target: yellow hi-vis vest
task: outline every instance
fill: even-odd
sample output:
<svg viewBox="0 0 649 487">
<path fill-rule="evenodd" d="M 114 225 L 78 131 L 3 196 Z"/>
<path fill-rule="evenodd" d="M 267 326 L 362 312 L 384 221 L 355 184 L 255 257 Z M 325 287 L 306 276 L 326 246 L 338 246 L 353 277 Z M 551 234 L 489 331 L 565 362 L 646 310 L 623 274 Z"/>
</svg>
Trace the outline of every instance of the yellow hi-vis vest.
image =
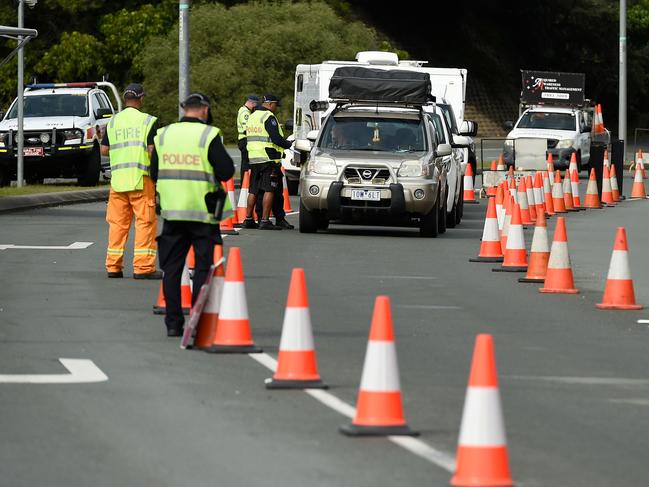
<svg viewBox="0 0 649 487">
<path fill-rule="evenodd" d="M 237 116 L 237 121 L 238 141 L 246 137 L 246 131 L 247 123 L 248 119 L 252 112 L 245 106 L 239 108 Z"/>
<path fill-rule="evenodd" d="M 157 190 L 160 196 L 161 216 L 167 220 L 193 221 L 211 224 L 219 224 L 214 214 L 208 211 L 205 199 L 206 194 L 217 191 L 217 181 L 214 175 L 213 168 L 208 159 L 208 151 L 210 143 L 222 134 L 218 128 L 195 122 L 178 122 L 159 130 L 155 138 L 155 145 L 158 158 L 158 171 Z M 232 206 L 228 197 L 224 202 L 223 220 L 232 215 Z"/>
<path fill-rule="evenodd" d="M 147 137 L 157 118 L 131 107 L 127 107 L 122 111 L 114 115 L 108 124 L 107 130 L 110 146 L 111 188 L 117 192 L 123 192 L 143 189 L 143 175 L 149 175 L 150 160 L 147 150 Z"/>
<path fill-rule="evenodd" d="M 281 163 L 281 157 L 277 159 L 271 159 L 265 148 L 275 149 L 280 155 L 284 153 L 284 149 L 277 145 L 273 144 L 270 138 L 270 134 L 266 131 L 265 122 L 271 117 L 276 117 L 270 110 L 256 110 L 249 116 L 246 128 L 247 138 L 247 147 L 250 164 L 257 164 L 271 161 L 272 162 Z M 283 136 L 283 132 L 278 122 L 279 133 Z"/>
</svg>

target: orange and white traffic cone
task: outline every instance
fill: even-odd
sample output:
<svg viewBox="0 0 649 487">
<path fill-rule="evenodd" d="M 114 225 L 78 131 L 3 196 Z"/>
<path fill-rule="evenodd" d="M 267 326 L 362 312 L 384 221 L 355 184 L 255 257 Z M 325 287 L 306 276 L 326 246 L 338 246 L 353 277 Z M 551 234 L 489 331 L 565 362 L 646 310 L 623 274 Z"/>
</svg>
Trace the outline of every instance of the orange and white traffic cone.
<svg viewBox="0 0 649 487">
<path fill-rule="evenodd" d="M 543 196 L 543 179 L 541 171 L 537 171 L 534 178 L 533 185 L 533 189 L 535 204 L 535 210 L 537 217 L 540 212 L 545 213 L 545 206 Z"/>
<path fill-rule="evenodd" d="M 509 229 L 511 223 L 512 217 L 512 213 L 514 204 L 514 200 L 511 195 L 507 196 L 505 196 L 507 203 L 505 206 L 505 215 L 503 223 L 503 227 L 500 233 L 501 248 L 504 254 L 504 249 L 506 249 L 507 242 Z"/>
<path fill-rule="evenodd" d="M 552 193 L 552 187 L 551 183 L 550 178 L 547 172 L 543 171 L 542 173 L 544 189 L 544 204 L 547 217 L 548 216 L 552 216 L 556 214 L 554 210 L 553 200 Z"/>
<path fill-rule="evenodd" d="M 418 435 L 409 428 L 404 417 L 391 313 L 390 302 L 388 296 L 377 296 L 375 303 L 371 327 L 356 406 L 356 412 L 351 424 L 340 427 L 340 432 L 350 436 Z"/>
<path fill-rule="evenodd" d="M 610 169 L 611 167 L 611 166 L 608 154 L 608 151 L 609 150 L 605 149 L 603 161 L 604 165 L 609 167 Z"/>
<path fill-rule="evenodd" d="M 592 133 L 595 134 L 601 134 L 605 133 L 605 127 L 604 125 L 601 104 L 596 104 L 595 109 L 595 113 L 594 113 Z"/>
<path fill-rule="evenodd" d="M 247 218 L 247 202 L 249 193 L 250 179 L 250 170 L 244 172 L 242 180 L 241 189 L 240 189 L 238 202 L 236 210 L 238 220 L 240 225 Z"/>
<path fill-rule="evenodd" d="M 644 164 L 644 158 L 642 149 L 638 149 L 638 151 L 636 157 L 636 168 L 638 165 L 641 169 L 643 179 L 646 179 L 646 176 Z"/>
<path fill-rule="evenodd" d="M 574 280 L 569 256 L 566 226 L 564 217 L 558 217 L 555 230 L 553 242 L 552 243 L 544 287 L 538 290 L 542 293 L 552 293 L 575 294 L 579 292 L 574 286 Z"/>
<path fill-rule="evenodd" d="M 532 224 L 529 207 L 527 195 L 527 188 L 525 178 L 521 177 L 518 187 L 517 191 L 518 197 L 518 203 L 520 207 L 521 219 L 521 223 L 524 225 L 528 225 Z"/>
<path fill-rule="evenodd" d="M 216 265 L 214 270 L 212 282 L 210 286 L 209 293 L 197 325 L 197 329 L 193 344 L 193 348 L 200 349 L 208 349 L 214 341 L 218 323 L 220 306 L 225 274 L 223 262 L 219 263 L 220 258 L 214 261 Z"/>
<path fill-rule="evenodd" d="M 581 204 L 581 200 L 579 190 L 579 175 L 577 171 L 571 171 L 570 174 L 571 189 L 573 201 L 573 207 L 578 210 L 583 209 Z"/>
<path fill-rule="evenodd" d="M 262 351 L 253 341 L 248 314 L 244 277 L 240 248 L 232 247 L 229 252 L 223 289 L 219 309 L 220 313 L 214 340 L 212 344 L 206 351 L 213 353 L 257 353 Z"/>
<path fill-rule="evenodd" d="M 504 252 L 504 258 L 501 267 L 491 269 L 495 272 L 527 272 L 528 266 L 524 236 L 519 204 L 514 204 L 511 223 L 508 230 L 506 248 Z"/>
<path fill-rule="evenodd" d="M 552 192 L 553 206 L 555 213 L 566 213 L 567 211 L 565 204 L 564 194 L 563 189 L 562 181 L 560 171 L 556 170 L 554 178 L 554 182 L 552 186 Z"/>
<path fill-rule="evenodd" d="M 602 303 L 596 304 L 596 307 L 601 309 L 634 310 L 642 309 L 644 306 L 636 304 L 633 283 L 630 273 L 626 232 L 624 227 L 618 227 L 617 230 L 604 293 Z"/>
<path fill-rule="evenodd" d="M 164 297 L 163 286 L 162 281 L 160 284 L 159 292 L 157 297 L 156 302 L 153 307 L 153 314 L 162 315 L 166 314 L 166 302 Z"/>
<path fill-rule="evenodd" d="M 304 269 L 294 268 L 292 273 L 283 324 L 276 370 L 272 378 L 266 380 L 266 388 L 273 389 L 327 388 L 326 384 L 323 383 L 318 372 L 316 356 L 312 331 Z"/>
<path fill-rule="evenodd" d="M 238 233 L 234 227 L 234 214 L 232 217 L 226 218 L 222 220 L 219 224 L 221 234 L 232 235 L 238 235 Z M 233 201 L 233 192 L 232 197 L 229 189 L 229 183 L 232 182 L 232 189 L 233 185 L 232 178 L 230 181 L 223 183 L 222 182 L 223 186 L 227 192 L 227 196 L 230 200 L 233 205 L 233 210 L 235 207 Z"/>
<path fill-rule="evenodd" d="M 564 194 L 564 203 L 567 211 L 579 211 L 574 208 L 573 204 L 573 200 L 571 179 L 568 170 L 566 170 L 564 176 L 562 187 Z"/>
<path fill-rule="evenodd" d="M 291 206 L 290 197 L 288 189 L 288 185 L 285 171 L 284 167 L 281 167 L 282 174 L 283 180 L 283 197 L 284 201 L 283 206 L 284 211 L 288 214 L 294 212 Z"/>
<path fill-rule="evenodd" d="M 574 151 L 571 156 L 571 159 L 569 164 L 568 173 L 570 173 L 574 171 L 578 174 L 579 174 L 577 162 L 576 154 Z"/>
<path fill-rule="evenodd" d="M 503 262 L 503 256 L 499 234 L 495 200 L 489 197 L 483 232 L 479 255 L 475 258 L 470 259 L 470 262 Z"/>
<path fill-rule="evenodd" d="M 505 211 L 504 204 L 505 200 L 504 199 L 504 194 L 503 185 L 504 184 L 500 183 L 497 188 L 495 200 L 495 204 L 498 226 L 498 231 L 502 230 L 502 226 L 504 222 Z"/>
<path fill-rule="evenodd" d="M 191 272 L 195 269 L 195 252 L 192 244 L 189 249 L 186 259 L 187 266 Z"/>
<path fill-rule="evenodd" d="M 546 158 L 547 171 L 549 178 L 550 176 L 551 178 L 554 173 L 554 165 L 552 153 L 548 152 L 547 159 Z"/>
<path fill-rule="evenodd" d="M 595 172 L 595 168 L 591 168 L 590 174 L 585 197 L 584 206 L 585 208 L 594 209 L 598 209 L 602 208 L 601 203 L 599 196 L 596 178 Z"/>
<path fill-rule="evenodd" d="M 530 218 L 533 223 L 536 219 L 536 200 L 534 192 L 534 184 L 531 175 L 527 175 L 525 179 L 527 196 L 528 206 L 530 214 Z"/>
<path fill-rule="evenodd" d="M 610 175 L 608 167 L 604 166 L 603 168 L 602 193 L 601 202 L 610 207 L 617 206 L 613 198 L 612 189 L 610 181 Z"/>
<path fill-rule="evenodd" d="M 235 192 L 234 178 L 230 178 L 226 183 L 227 196 L 229 199 L 231 206 L 233 210 L 232 221 L 233 225 L 238 225 L 243 222 L 239 221 L 236 209 L 237 207 L 237 203 L 236 199 Z"/>
<path fill-rule="evenodd" d="M 640 166 L 636 166 L 635 174 L 630 199 L 646 199 L 646 193 L 643 179 L 642 174 L 642 170 Z"/>
<path fill-rule="evenodd" d="M 496 196 L 497 186 L 498 185 L 493 184 L 488 187 L 486 193 L 487 197 L 491 197 Z M 490 170 L 492 172 L 496 172 L 497 170 L 497 163 L 495 159 L 491 161 Z"/>
<path fill-rule="evenodd" d="M 506 171 L 506 165 L 504 159 L 504 155 L 501 153 L 499 157 L 499 158 L 496 169 L 498 171 Z"/>
<path fill-rule="evenodd" d="M 492 335 L 479 334 L 476 338 L 469 380 L 465 398 L 459 436 L 455 471 L 450 481 L 451 485 L 455 487 L 509 487 L 514 485 L 510 471 L 505 430 L 499 390 L 493 341 Z"/>
<path fill-rule="evenodd" d="M 544 282 L 546 275 L 550 252 L 548 241 L 547 226 L 544 213 L 543 212 L 538 215 L 533 236 L 529 260 L 528 270 L 526 276 L 518 279 L 519 282 L 534 283 Z"/>
<path fill-rule="evenodd" d="M 610 181 L 612 192 L 613 199 L 616 203 L 621 201 L 619 188 L 617 178 L 615 166 L 613 165 L 610 169 Z"/>
<path fill-rule="evenodd" d="M 464 203 L 475 204 L 480 204 L 475 198 L 475 193 L 473 179 L 473 170 L 471 164 L 467 164 L 463 181 L 464 181 L 464 186 L 463 199 Z"/>
<path fill-rule="evenodd" d="M 181 277 L 181 306 L 184 314 L 189 314 L 192 307 L 192 282 L 190 273 L 189 268 L 186 261 L 183 269 Z"/>
</svg>

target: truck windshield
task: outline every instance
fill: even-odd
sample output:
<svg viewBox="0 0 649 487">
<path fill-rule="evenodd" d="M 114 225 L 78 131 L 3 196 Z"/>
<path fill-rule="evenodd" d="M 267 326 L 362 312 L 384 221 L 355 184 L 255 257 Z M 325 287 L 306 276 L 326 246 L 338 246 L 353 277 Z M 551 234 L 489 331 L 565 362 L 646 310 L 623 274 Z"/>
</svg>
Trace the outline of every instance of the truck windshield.
<svg viewBox="0 0 649 487">
<path fill-rule="evenodd" d="M 517 128 L 539 129 L 562 130 L 568 130 L 572 131 L 576 130 L 576 123 L 574 114 L 568 113 L 540 112 L 528 112 L 523 115 L 518 123 Z"/>
<path fill-rule="evenodd" d="M 50 94 L 46 95 L 36 95 L 24 97 L 24 117 L 30 117 L 76 116 L 83 117 L 88 116 L 87 98 L 85 94 Z M 6 119 L 13 119 L 17 118 L 17 103 L 14 103 Z"/>
<path fill-rule="evenodd" d="M 411 119 L 380 118 L 368 117 L 329 117 L 322 134 L 319 145 L 320 149 L 360 150 L 394 152 L 413 152 L 426 150 L 426 141 L 424 127 L 421 120 Z"/>
</svg>

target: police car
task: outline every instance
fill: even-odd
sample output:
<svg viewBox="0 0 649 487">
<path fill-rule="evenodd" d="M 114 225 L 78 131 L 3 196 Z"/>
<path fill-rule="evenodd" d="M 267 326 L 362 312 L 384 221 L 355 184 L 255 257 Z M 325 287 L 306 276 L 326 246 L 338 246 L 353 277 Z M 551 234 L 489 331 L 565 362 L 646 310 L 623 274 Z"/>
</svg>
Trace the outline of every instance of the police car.
<svg viewBox="0 0 649 487">
<path fill-rule="evenodd" d="M 99 145 L 107 124 L 115 112 L 113 104 L 102 87 L 109 88 L 121 111 L 121 101 L 115 86 L 110 82 L 98 82 L 34 84 L 26 86 L 24 94 L 24 137 L 23 150 L 25 179 L 30 183 L 42 182 L 43 178 L 76 178 L 80 186 L 93 186 L 97 184 L 102 170 Z M 15 100 L 0 122 L 0 186 L 8 185 L 17 175 L 17 104 Z"/>
</svg>

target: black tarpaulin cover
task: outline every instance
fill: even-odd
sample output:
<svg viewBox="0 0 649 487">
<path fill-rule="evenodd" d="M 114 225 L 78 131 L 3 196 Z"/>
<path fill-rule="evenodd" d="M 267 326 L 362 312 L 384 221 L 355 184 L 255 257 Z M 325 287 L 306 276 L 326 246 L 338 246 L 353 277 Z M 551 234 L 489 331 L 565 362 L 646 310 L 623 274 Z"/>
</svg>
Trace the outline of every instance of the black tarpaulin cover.
<svg viewBox="0 0 649 487">
<path fill-rule="evenodd" d="M 431 82 L 428 74 L 424 73 L 396 70 L 388 70 L 351 66 L 336 68 L 329 84 L 329 95 L 331 99 L 342 100 L 381 102 L 397 102 L 415 104 L 424 104 L 431 100 Z"/>
</svg>

